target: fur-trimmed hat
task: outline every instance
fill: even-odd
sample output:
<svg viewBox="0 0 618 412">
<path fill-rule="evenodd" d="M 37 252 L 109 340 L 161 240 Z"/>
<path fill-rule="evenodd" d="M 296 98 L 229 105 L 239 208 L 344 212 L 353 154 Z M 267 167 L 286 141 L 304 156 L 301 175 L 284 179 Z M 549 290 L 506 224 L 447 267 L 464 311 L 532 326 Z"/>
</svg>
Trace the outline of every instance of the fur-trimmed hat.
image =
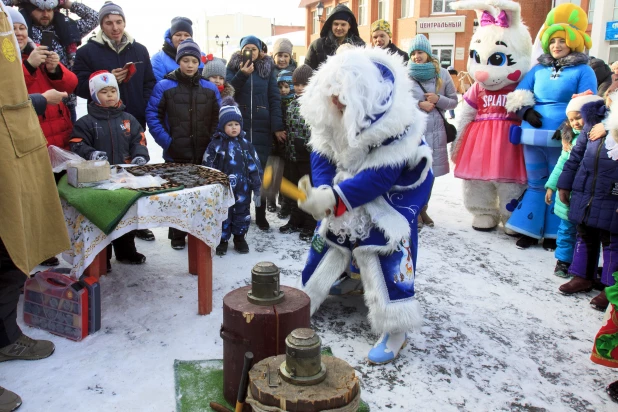
<svg viewBox="0 0 618 412">
<path fill-rule="evenodd" d="M 89 79 L 89 87 L 90 95 L 92 99 L 95 103 L 100 104 L 97 94 L 101 89 L 108 87 L 112 87 L 116 88 L 119 100 L 120 98 L 120 93 L 117 81 L 113 74 L 105 70 L 95 71 L 97 72 L 92 73 Z"/>
<path fill-rule="evenodd" d="M 103 20 L 106 16 L 111 14 L 118 15 L 122 17 L 123 21 L 127 22 L 126 21 L 125 15 L 122 8 L 118 5 L 110 1 L 106 1 L 99 11 L 98 18 L 99 16 L 99 24 L 102 24 Z"/>
<path fill-rule="evenodd" d="M 376 31 L 384 31 L 389 37 L 393 37 L 392 36 L 391 26 L 389 22 L 383 19 L 380 19 L 375 21 L 371 24 L 371 28 L 370 32 L 373 33 Z"/>
<path fill-rule="evenodd" d="M 172 36 L 176 33 L 181 31 L 186 32 L 192 37 L 193 35 L 192 21 L 188 18 L 179 16 L 172 19 L 171 22 L 170 33 Z"/>
<path fill-rule="evenodd" d="M 294 70 L 292 76 L 292 80 L 293 84 L 297 84 L 306 85 L 308 84 L 309 80 L 313 74 L 313 70 L 308 64 L 303 64 Z"/>
<path fill-rule="evenodd" d="M 219 122 L 218 127 L 222 132 L 226 124 L 232 121 L 237 121 L 240 125 L 242 129 L 243 126 L 243 120 L 242 115 L 239 109 L 237 104 L 231 96 L 226 96 L 221 101 L 221 106 L 219 112 Z"/>
<path fill-rule="evenodd" d="M 212 76 L 220 76 L 224 78 L 226 77 L 226 60 L 222 59 L 216 57 L 211 54 L 207 54 L 204 59 L 204 65 L 202 73 L 202 77 L 206 79 Z"/>
<path fill-rule="evenodd" d="M 201 61 L 201 51 L 199 47 L 195 41 L 191 38 L 187 38 L 180 43 L 177 48 L 176 61 L 178 64 L 182 58 L 186 56 L 191 56 L 195 57 L 199 61 Z"/>
<path fill-rule="evenodd" d="M 287 53 L 291 56 L 293 52 L 293 45 L 291 41 L 289 39 L 285 38 L 280 38 L 274 43 L 273 48 L 273 56 L 275 56 L 279 53 Z"/>
<path fill-rule="evenodd" d="M 432 56 L 432 50 L 431 45 L 428 39 L 422 34 L 417 34 L 412 41 L 408 49 L 409 56 L 413 51 L 418 50 L 425 52 L 428 56 Z"/>
<path fill-rule="evenodd" d="M 589 90 L 579 95 L 573 95 L 576 96 L 571 99 L 566 108 L 565 113 L 573 112 L 577 112 L 581 111 L 581 109 L 585 104 L 597 101 L 603 101 L 603 98 L 594 94 Z"/>
</svg>

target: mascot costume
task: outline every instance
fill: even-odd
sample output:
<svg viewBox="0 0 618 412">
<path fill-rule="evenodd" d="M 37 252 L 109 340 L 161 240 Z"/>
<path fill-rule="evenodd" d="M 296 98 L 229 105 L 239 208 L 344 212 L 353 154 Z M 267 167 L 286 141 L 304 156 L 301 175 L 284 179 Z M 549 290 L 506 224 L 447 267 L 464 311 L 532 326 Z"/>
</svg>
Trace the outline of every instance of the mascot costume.
<svg viewBox="0 0 618 412">
<path fill-rule="evenodd" d="M 417 220 L 420 210 L 427 202 L 433 178 L 431 168 L 432 152 L 422 138 L 427 116 L 420 111 L 410 92 L 412 84 L 401 58 L 382 49 L 350 48 L 328 59 L 313 76 L 300 100 L 301 114 L 312 129 L 310 143 L 312 150 L 312 185 L 307 175 L 300 180 L 299 187 L 307 193 L 306 201 L 299 201 L 299 206 L 320 221 L 313 238 L 307 262 L 302 274 L 303 290 L 311 297 L 311 312 L 315 312 L 327 296 L 331 286 L 351 264 L 352 272 L 359 272 L 365 290 L 364 297 L 369 310 L 368 317 L 372 328 L 380 337 L 367 356 L 371 363 L 386 363 L 396 358 L 406 339 L 406 332 L 420 327 L 422 322 L 420 306 L 415 297 L 414 281 L 418 243 Z"/>
<path fill-rule="evenodd" d="M 588 63 L 589 59 L 584 50 L 591 47 L 591 39 L 586 33 L 588 22 L 586 14 L 580 7 L 570 3 L 564 3 L 550 10 L 539 36 L 544 53 L 537 59 L 538 63 L 525 76 L 514 91 L 508 94 L 506 106 L 509 112 L 515 112 L 523 120 L 521 127 L 512 127 L 510 138 L 513 143 L 521 143 L 523 147 L 528 183 L 528 188 L 507 223 L 506 227 L 523 235 L 517 242 L 518 248 L 525 248 L 538 243 L 539 239 L 544 238 L 543 247 L 549 250 L 555 250 L 557 233 L 560 220 L 554 212 L 554 200 L 547 206 L 545 202 L 545 185 L 561 153 L 562 147 L 561 139 L 551 139 L 566 117 L 565 110 L 573 95 L 597 88 L 596 75 Z M 553 38 L 564 38 L 569 51 L 566 56 L 555 58 L 550 54 L 549 45 Z"/>
<path fill-rule="evenodd" d="M 527 27 L 522 23 L 520 4 L 509 0 L 483 1 L 461 1 L 450 3 L 454 10 L 475 10 L 480 24 L 471 40 L 468 72 L 476 81 L 463 97 L 458 136 L 451 148 L 451 157 L 455 165 L 454 176 L 463 180 L 464 206 L 473 215 L 472 228 L 483 231 L 493 230 L 499 223 L 505 224 L 510 217 L 513 205 L 524 191 L 527 180 L 522 147 L 509 142 L 509 131 L 512 125 L 519 126 L 521 122 L 514 113 L 509 113 L 505 107 L 507 94 L 513 91 L 530 67 L 530 57 L 532 50 L 532 41 Z M 511 230 L 505 228 L 507 234 L 516 234 Z"/>
</svg>

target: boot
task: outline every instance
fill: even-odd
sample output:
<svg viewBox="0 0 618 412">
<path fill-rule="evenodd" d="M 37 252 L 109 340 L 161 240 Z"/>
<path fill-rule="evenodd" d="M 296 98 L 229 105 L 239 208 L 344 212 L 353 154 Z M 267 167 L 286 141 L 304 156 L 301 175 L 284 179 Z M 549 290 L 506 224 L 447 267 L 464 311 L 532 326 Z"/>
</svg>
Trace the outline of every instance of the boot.
<svg viewBox="0 0 618 412">
<path fill-rule="evenodd" d="M 147 241 L 154 241 L 155 239 L 154 233 L 151 230 L 147 229 L 142 229 L 138 230 L 135 230 L 135 236 L 139 239 Z"/>
<path fill-rule="evenodd" d="M 299 230 L 299 228 L 292 223 L 290 218 L 290 221 L 286 224 L 280 227 L 279 230 L 282 233 L 286 233 L 284 234 L 298 232 Z"/>
<path fill-rule="evenodd" d="M 428 205 L 425 205 L 421 210 L 419 219 L 419 223 L 422 218 L 422 224 L 430 227 L 434 227 L 434 222 L 429 216 L 427 213 Z"/>
<path fill-rule="evenodd" d="M 482 215 L 475 215 L 472 222 L 472 229 L 479 231 L 492 231 L 498 225 L 498 221 L 496 217 L 492 215 L 488 214 L 484 214 Z"/>
<path fill-rule="evenodd" d="M 302 229 L 299 235 L 299 239 L 303 241 L 311 241 L 313 237 L 314 231 L 315 230 L 307 229 Z"/>
<path fill-rule="evenodd" d="M 256 216 L 256 224 L 260 230 L 266 231 L 269 230 L 270 226 L 267 220 L 266 219 L 266 208 L 263 204 L 262 206 L 258 207 L 255 208 Z"/>
<path fill-rule="evenodd" d="M 0 412 L 10 412 L 15 410 L 21 406 L 22 402 L 21 398 L 17 394 L 2 387 L 0 387 Z"/>
<path fill-rule="evenodd" d="M 606 391 L 609 396 L 611 400 L 618 403 L 618 381 L 616 381 L 606 386 Z"/>
<path fill-rule="evenodd" d="M 538 240 L 534 238 L 524 235 L 522 235 L 518 240 L 516 243 L 516 247 L 519 249 L 528 249 L 530 246 L 538 244 Z"/>
<path fill-rule="evenodd" d="M 228 247 L 228 240 L 221 240 L 221 241 L 217 247 L 216 248 L 216 255 L 221 256 L 225 255 L 227 253 Z"/>
<path fill-rule="evenodd" d="M 44 340 L 35 340 L 23 334 L 15 341 L 15 342 L 0 349 L 0 362 L 15 360 L 37 360 L 47 358 L 54 352 L 55 348 L 54 344 L 50 341 Z"/>
<path fill-rule="evenodd" d="M 144 255 L 137 252 L 124 256 L 118 257 L 120 256 L 116 255 L 116 260 L 121 263 L 128 264 L 132 264 L 137 265 L 142 264 L 146 262 L 146 258 Z"/>
<path fill-rule="evenodd" d="M 601 311 L 605 311 L 609 305 L 609 302 L 606 296 L 606 295 L 605 291 L 602 291 L 595 297 L 590 301 L 591 306 L 595 309 Z"/>
<path fill-rule="evenodd" d="M 186 244 L 186 242 L 184 238 L 181 238 L 177 239 L 172 239 L 171 242 L 171 247 L 176 250 L 182 250 L 185 248 Z"/>
<path fill-rule="evenodd" d="M 276 216 L 281 219 L 285 219 L 290 216 L 291 212 L 291 209 L 290 200 L 286 199 L 282 204 L 279 212 Z"/>
<path fill-rule="evenodd" d="M 593 285 L 593 281 L 578 276 L 574 276 L 570 281 L 560 286 L 559 289 L 560 292 L 565 295 L 569 295 L 582 292 L 587 292 L 592 290 Z"/>
<path fill-rule="evenodd" d="M 273 213 L 277 212 L 277 207 L 276 203 L 274 199 L 267 199 L 267 207 L 266 207 L 268 212 Z"/>
<path fill-rule="evenodd" d="M 245 254 L 249 253 L 249 247 L 246 241 L 244 236 L 238 235 L 234 235 L 234 248 L 237 252 L 241 254 Z"/>
<path fill-rule="evenodd" d="M 543 241 L 542 245 L 543 249 L 547 250 L 548 251 L 553 251 L 557 248 L 556 239 L 551 239 L 545 238 Z"/>
<path fill-rule="evenodd" d="M 570 264 L 566 262 L 559 260 L 558 260 L 555 267 L 554 271 L 554 275 L 563 278 L 567 278 L 572 277 L 568 274 L 568 270 L 570 266 Z"/>
<path fill-rule="evenodd" d="M 384 364 L 392 361 L 397 357 L 399 352 L 406 344 L 406 332 L 400 332 L 398 333 L 386 333 L 382 334 L 374 346 L 369 352 L 368 357 L 368 361 L 373 364 Z"/>
</svg>

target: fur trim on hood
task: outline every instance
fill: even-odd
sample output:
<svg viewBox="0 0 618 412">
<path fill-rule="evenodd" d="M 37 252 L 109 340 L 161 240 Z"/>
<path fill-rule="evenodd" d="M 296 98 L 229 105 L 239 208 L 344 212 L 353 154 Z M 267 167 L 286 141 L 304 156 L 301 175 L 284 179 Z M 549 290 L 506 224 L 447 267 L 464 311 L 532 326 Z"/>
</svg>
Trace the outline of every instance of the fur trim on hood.
<svg viewBox="0 0 618 412">
<path fill-rule="evenodd" d="M 567 56 L 557 59 L 553 58 L 550 54 L 542 54 L 537 60 L 541 65 L 546 66 L 550 66 L 567 67 L 576 66 L 582 64 L 589 64 L 589 58 L 586 54 L 578 52 L 570 52 Z"/>
<path fill-rule="evenodd" d="M 603 100 L 597 101 L 585 104 L 581 109 L 581 114 L 584 121 L 585 126 L 591 127 L 596 124 L 602 121 L 605 117 L 608 111 Z"/>
<path fill-rule="evenodd" d="M 224 89 L 221 91 L 220 92 L 221 98 L 227 97 L 229 96 L 234 97 L 235 91 L 234 87 L 230 84 L 230 83 L 226 82 L 224 84 Z"/>
<path fill-rule="evenodd" d="M 265 79 L 269 78 L 275 65 L 274 61 L 271 56 L 266 55 L 265 55 L 253 63 L 258 74 L 261 78 Z M 232 56 L 228 64 L 229 68 L 236 72 L 240 70 L 240 66 L 242 62 L 242 54 L 239 50 L 232 55 Z"/>
</svg>

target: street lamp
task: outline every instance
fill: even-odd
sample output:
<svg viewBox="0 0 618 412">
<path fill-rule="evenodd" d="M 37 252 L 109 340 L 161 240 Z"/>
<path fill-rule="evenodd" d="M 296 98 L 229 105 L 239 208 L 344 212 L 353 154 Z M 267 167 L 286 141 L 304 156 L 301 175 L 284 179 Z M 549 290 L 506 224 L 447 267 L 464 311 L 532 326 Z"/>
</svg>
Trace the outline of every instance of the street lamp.
<svg viewBox="0 0 618 412">
<path fill-rule="evenodd" d="M 322 18 L 324 10 L 324 6 L 322 2 L 321 1 L 317 4 L 316 8 L 318 20 L 321 22 L 323 21 Z"/>
<path fill-rule="evenodd" d="M 219 41 L 219 37 L 217 34 L 215 37 L 216 45 L 221 47 L 222 51 L 221 50 L 222 56 L 222 58 L 224 58 L 223 54 L 223 50 L 224 46 L 228 44 L 230 39 L 229 35 L 226 35 L 225 40 L 223 40 Z"/>
</svg>

